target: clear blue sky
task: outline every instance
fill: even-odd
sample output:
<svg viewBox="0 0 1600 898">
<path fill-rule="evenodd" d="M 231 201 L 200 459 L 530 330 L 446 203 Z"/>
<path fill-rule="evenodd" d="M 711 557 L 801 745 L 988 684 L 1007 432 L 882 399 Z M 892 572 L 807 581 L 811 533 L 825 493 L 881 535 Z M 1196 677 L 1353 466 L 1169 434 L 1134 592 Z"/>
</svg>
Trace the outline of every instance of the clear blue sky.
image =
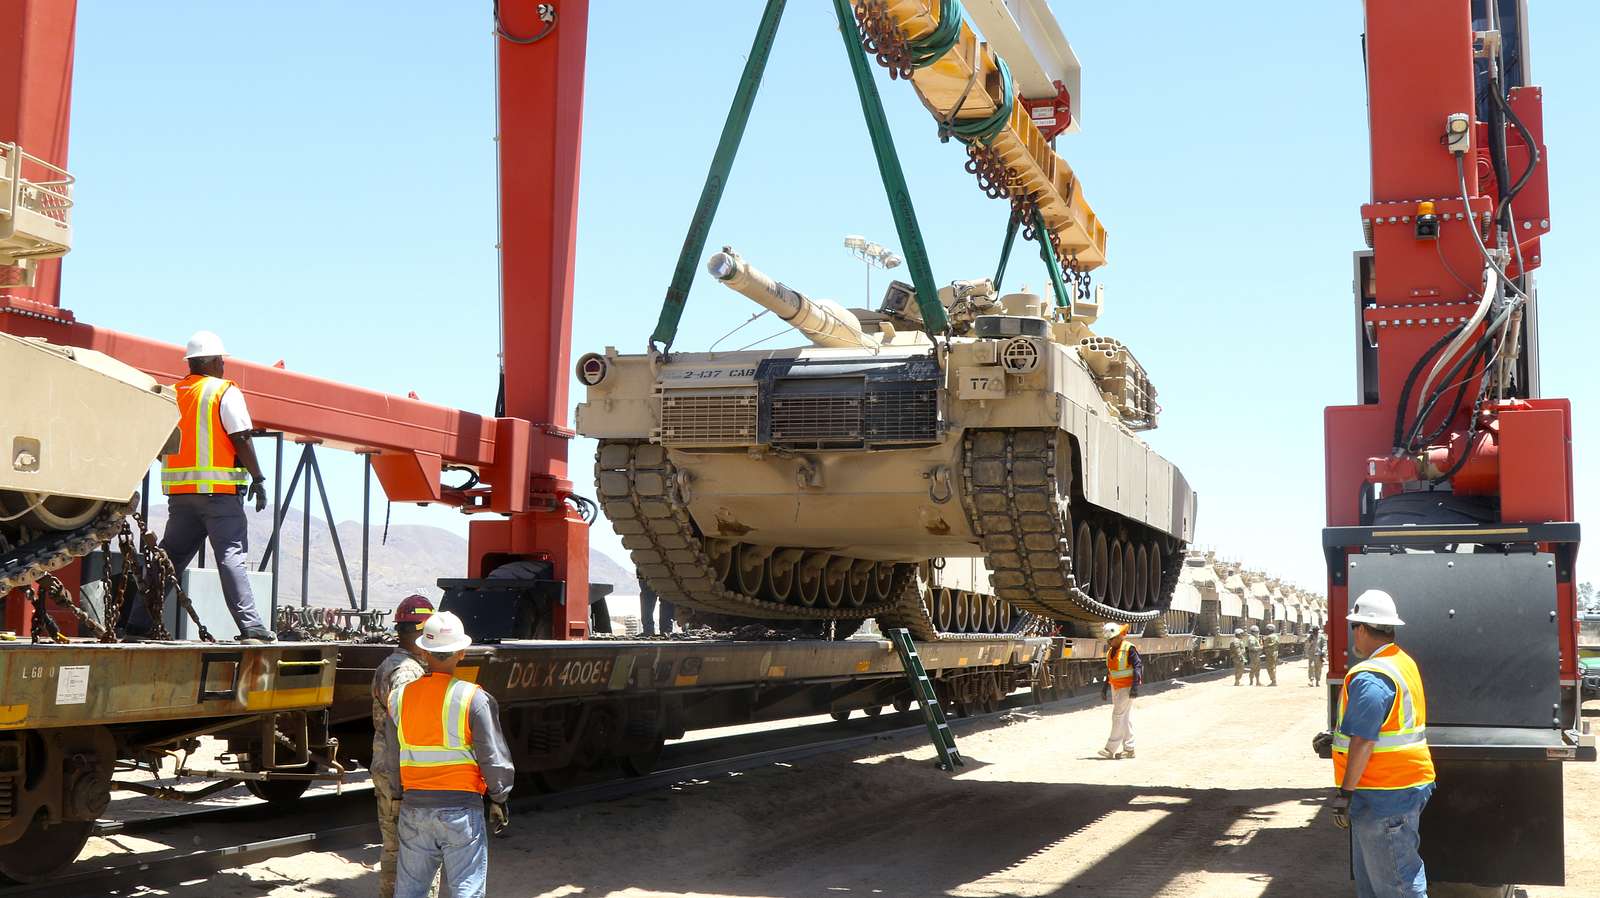
<svg viewBox="0 0 1600 898">
<path fill-rule="evenodd" d="M 271 5 L 81 0 L 71 167 L 79 178 L 76 246 L 65 275 L 66 304 L 88 322 L 180 342 L 201 325 L 220 332 L 239 356 L 487 413 L 493 407 L 497 345 L 492 49 L 488 2 L 284 2 Z M 1131 344 L 1153 375 L 1166 411 L 1150 442 L 1181 466 L 1202 495 L 1198 541 L 1318 588 L 1323 580 L 1317 537 L 1323 520 L 1321 408 L 1353 399 L 1350 254 L 1361 242 L 1358 211 L 1368 189 L 1359 3 L 1276 2 L 1095 4 L 1055 2 L 1065 31 L 1084 64 L 1083 131 L 1058 143 L 1111 232 L 1111 264 L 1100 272 L 1109 300 L 1098 330 Z M 758 16 L 760 3 L 642 3 L 598 1 L 591 16 L 576 289 L 576 351 L 644 348 Z M 847 232 L 895 241 L 829 3 L 792 0 L 710 245 L 733 244 L 768 271 L 813 294 L 860 304 L 863 272 L 839 245 Z M 1600 483 L 1585 467 L 1600 405 L 1598 254 L 1600 178 L 1586 157 L 1598 142 L 1593 4 L 1550 0 L 1532 5 L 1533 78 L 1544 87 L 1555 226 L 1540 279 L 1545 393 L 1576 400 L 1580 520 Z M 984 199 L 911 90 L 878 77 L 940 282 L 991 273 L 1004 225 L 1004 204 Z M 702 349 L 750 313 L 746 304 L 700 276 L 677 345 Z M 328 460 L 337 516 L 357 517 L 360 492 L 355 465 Z M 460 528 L 454 512 L 396 507 L 395 520 Z M 1043 270 L 1029 257 L 1007 280 L 1042 285 Z M 575 447 L 575 480 L 590 484 L 589 445 Z M 602 525 L 594 542 L 620 556 L 615 536 Z"/>
</svg>

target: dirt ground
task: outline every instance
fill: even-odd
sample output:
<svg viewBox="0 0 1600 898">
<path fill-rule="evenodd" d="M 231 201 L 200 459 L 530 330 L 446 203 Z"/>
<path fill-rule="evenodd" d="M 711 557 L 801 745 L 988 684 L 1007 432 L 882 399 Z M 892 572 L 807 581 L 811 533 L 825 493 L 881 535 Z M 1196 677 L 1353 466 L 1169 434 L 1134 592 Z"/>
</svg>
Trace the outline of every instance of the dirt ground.
<svg viewBox="0 0 1600 898">
<path fill-rule="evenodd" d="M 491 843 L 491 896 L 771 896 L 1092 896 L 1096 898 L 1310 898 L 1351 894 L 1344 839 L 1322 807 L 1331 779 L 1330 765 L 1312 755 L 1308 742 L 1322 720 L 1321 692 L 1306 686 L 1304 663 L 1284 664 L 1278 688 L 1233 687 L 1231 677 L 1150 690 L 1135 706 L 1138 759 L 1105 762 L 1094 757 L 1109 726 L 1109 708 L 1097 704 L 1070 710 L 1013 712 L 1005 721 L 958 733 L 967 768 L 954 777 L 934 769 L 931 748 L 910 741 L 892 744 L 901 751 L 825 756 L 615 802 L 516 818 L 511 837 Z M 375 895 L 375 848 L 342 853 L 316 853 L 268 861 L 159 894 L 286 898 Z M 1567 767 L 1567 888 L 1530 888 L 1530 898 L 1594 896 L 1600 884 L 1600 826 L 1590 812 L 1600 806 L 1600 764 Z"/>
</svg>

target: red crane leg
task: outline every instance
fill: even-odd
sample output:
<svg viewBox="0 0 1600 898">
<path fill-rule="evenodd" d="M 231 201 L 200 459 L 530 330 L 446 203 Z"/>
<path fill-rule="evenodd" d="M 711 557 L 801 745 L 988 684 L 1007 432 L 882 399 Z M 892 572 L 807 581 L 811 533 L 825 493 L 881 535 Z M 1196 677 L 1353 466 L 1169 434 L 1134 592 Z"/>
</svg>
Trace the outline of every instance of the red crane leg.
<svg viewBox="0 0 1600 898">
<path fill-rule="evenodd" d="M 550 560 L 554 565 L 554 576 L 567 584 L 568 600 L 552 631 L 557 638 L 581 638 L 588 633 L 588 525 L 570 508 L 567 454 L 572 433 L 567 426 L 579 164 L 588 8 L 587 0 L 568 0 L 554 5 L 554 22 L 542 20 L 539 3 L 501 2 L 497 56 L 497 105 L 500 199 L 500 253 L 505 415 L 532 422 L 533 435 L 529 477 L 524 485 L 533 509 L 505 520 L 474 522 L 469 533 L 469 574 L 482 577 L 501 563 L 526 558 Z M 525 39 L 546 33 L 532 43 L 517 43 L 507 36 Z"/>
</svg>

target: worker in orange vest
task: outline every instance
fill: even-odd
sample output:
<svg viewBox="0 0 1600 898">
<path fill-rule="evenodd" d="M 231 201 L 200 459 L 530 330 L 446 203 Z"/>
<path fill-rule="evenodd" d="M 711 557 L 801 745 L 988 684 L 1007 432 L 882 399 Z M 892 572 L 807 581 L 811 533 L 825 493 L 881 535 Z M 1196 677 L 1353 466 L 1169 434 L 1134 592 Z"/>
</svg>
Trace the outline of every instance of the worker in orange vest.
<svg viewBox="0 0 1600 898">
<path fill-rule="evenodd" d="M 1391 595 L 1374 588 L 1359 595 L 1346 619 L 1352 624 L 1351 643 L 1355 654 L 1365 660 L 1351 666 L 1343 682 L 1331 745 L 1337 794 L 1332 802 L 1335 824 L 1352 831 L 1353 873 L 1359 898 L 1387 898 L 1391 896 L 1427 896 L 1426 872 L 1419 851 L 1419 818 L 1435 787 L 1435 776 L 1426 734 L 1427 710 L 1422 678 L 1415 662 L 1394 643 L 1396 627 L 1404 626 Z"/>
<path fill-rule="evenodd" d="M 175 385 L 180 413 L 178 450 L 162 457 L 161 486 L 168 499 L 168 518 L 161 545 L 179 573 L 191 563 L 208 537 L 213 550 L 225 600 L 240 632 L 239 642 L 257 644 L 273 641 L 273 635 L 257 612 L 247 573 L 248 527 L 243 502 L 251 498 L 258 513 L 266 507 L 265 479 L 250 440 L 253 424 L 241 390 L 223 376 L 226 352 L 218 335 L 200 330 L 189 339 L 185 354 L 190 374 Z"/>
<path fill-rule="evenodd" d="M 1102 701 L 1109 699 L 1113 702 L 1111 732 L 1105 747 L 1098 752 L 1100 757 L 1110 759 L 1135 757 L 1134 736 L 1131 719 L 1132 700 L 1138 696 L 1138 689 L 1142 681 L 1142 660 L 1136 648 L 1127 639 L 1128 625 L 1107 622 L 1102 626 L 1102 633 L 1107 642 L 1107 678 L 1102 687 Z"/>
<path fill-rule="evenodd" d="M 427 675 L 417 645 L 426 622 L 436 609 L 425 596 L 413 594 L 402 600 L 395 609 L 393 617 L 397 640 L 396 648 L 377 666 L 372 683 L 372 716 L 375 734 L 381 739 L 390 721 L 389 710 L 392 693 Z M 401 802 L 401 788 L 395 759 L 386 751 L 375 751 L 369 773 L 377 803 L 382 847 L 379 874 L 379 898 L 394 898 L 398 865 L 399 839 L 398 821 Z M 432 898 L 438 892 L 434 888 L 428 895 Z"/>
<path fill-rule="evenodd" d="M 471 642 L 458 617 L 449 611 L 429 615 L 417 644 L 428 669 L 428 674 L 391 694 L 385 747 L 399 772 L 402 794 L 399 821 L 400 844 L 395 898 L 426 898 L 434 875 L 442 869 L 443 893 L 456 898 L 485 898 L 488 858 L 484 801 L 488 799 L 488 822 L 498 834 L 510 823 L 506 802 L 513 784 L 514 770 L 499 724 L 497 703 L 484 689 L 454 674 Z"/>
</svg>

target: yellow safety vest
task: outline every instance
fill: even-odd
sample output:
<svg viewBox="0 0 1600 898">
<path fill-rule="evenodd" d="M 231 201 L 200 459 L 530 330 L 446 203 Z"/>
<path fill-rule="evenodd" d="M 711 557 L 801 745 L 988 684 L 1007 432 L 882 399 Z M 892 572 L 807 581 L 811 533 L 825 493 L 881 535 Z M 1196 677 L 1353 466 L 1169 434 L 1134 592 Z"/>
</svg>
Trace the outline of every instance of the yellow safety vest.
<svg viewBox="0 0 1600 898">
<path fill-rule="evenodd" d="M 486 792 L 486 785 L 472 748 L 472 733 L 469 714 L 473 698 L 480 686 L 440 673 L 431 673 L 392 693 L 389 701 L 391 717 L 395 722 L 399 747 L 399 771 L 402 788 L 406 791 L 420 790 Z"/>
<path fill-rule="evenodd" d="M 1382 726 L 1372 755 L 1356 788 L 1361 789 L 1392 790 L 1412 788 L 1434 782 L 1435 774 L 1426 736 L 1426 702 L 1420 672 L 1412 658 L 1391 642 L 1349 669 L 1341 688 L 1332 754 L 1336 785 L 1342 785 L 1348 759 L 1350 737 L 1338 731 L 1345 712 L 1351 679 L 1359 673 L 1370 672 L 1383 676 L 1394 685 L 1396 692 L 1388 717 Z"/>
<path fill-rule="evenodd" d="M 175 385 L 178 398 L 180 443 L 178 451 L 163 457 L 161 479 L 163 493 L 169 495 L 194 494 L 237 494 L 248 482 L 249 476 L 246 470 L 237 466 L 236 451 L 222 423 L 220 412 L 221 399 L 226 390 L 236 388 L 230 380 L 200 375 L 190 375 Z"/>
</svg>

